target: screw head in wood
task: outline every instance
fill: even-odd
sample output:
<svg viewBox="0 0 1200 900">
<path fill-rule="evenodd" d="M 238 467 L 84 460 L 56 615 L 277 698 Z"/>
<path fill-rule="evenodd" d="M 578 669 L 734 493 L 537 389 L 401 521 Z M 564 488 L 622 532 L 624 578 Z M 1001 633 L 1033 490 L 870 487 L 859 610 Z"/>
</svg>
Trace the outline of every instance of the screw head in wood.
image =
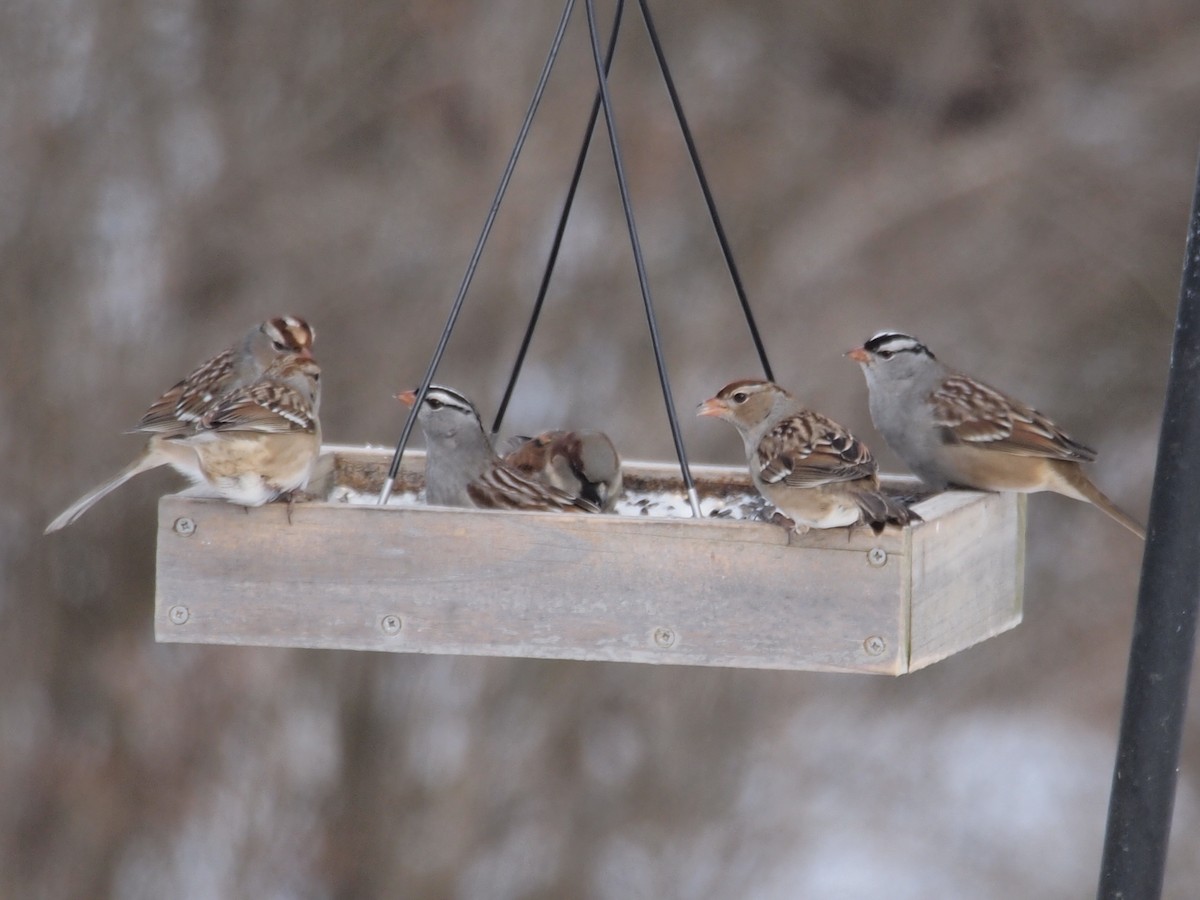
<svg viewBox="0 0 1200 900">
<path fill-rule="evenodd" d="M 195 532 L 196 528 L 194 520 L 189 517 L 180 517 L 174 521 L 173 529 L 176 533 L 183 536 L 190 536 Z"/>
<path fill-rule="evenodd" d="M 886 640 L 882 636 L 876 635 L 872 635 L 865 639 L 863 643 L 864 650 L 868 655 L 875 656 L 883 655 L 887 648 Z"/>
<path fill-rule="evenodd" d="M 400 632 L 402 625 L 402 621 L 399 615 L 389 614 L 382 617 L 380 624 L 381 630 L 388 635 L 394 635 Z"/>
<path fill-rule="evenodd" d="M 176 605 L 169 609 L 168 617 L 173 624 L 180 625 L 185 624 L 189 618 L 189 611 L 186 606 Z"/>
<path fill-rule="evenodd" d="M 675 633 L 672 629 L 664 627 L 657 627 L 653 633 L 653 639 L 656 645 L 664 649 L 669 648 L 675 643 L 676 639 Z"/>
<path fill-rule="evenodd" d="M 886 551 L 879 547 L 873 547 L 867 553 L 867 559 L 869 564 L 874 567 L 881 567 L 885 565 L 889 556 Z"/>
</svg>

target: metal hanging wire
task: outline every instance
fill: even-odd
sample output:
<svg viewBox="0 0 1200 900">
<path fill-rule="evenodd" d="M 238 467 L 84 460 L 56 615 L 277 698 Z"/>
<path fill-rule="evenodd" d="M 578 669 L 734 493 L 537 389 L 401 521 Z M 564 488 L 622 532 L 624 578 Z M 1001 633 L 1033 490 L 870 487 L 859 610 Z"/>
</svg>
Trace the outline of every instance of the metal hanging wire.
<svg viewBox="0 0 1200 900">
<path fill-rule="evenodd" d="M 593 0 L 586 0 L 589 36 L 599 84 L 531 315 L 492 427 L 493 435 L 498 432 L 509 404 L 537 324 L 559 253 L 600 110 L 604 112 L 612 155 L 664 401 L 680 468 L 693 515 L 700 517 L 699 500 L 688 462 L 671 390 L 638 233 L 632 207 L 607 83 L 622 17 L 624 0 L 617 0 L 607 51 L 602 59 Z M 529 108 L 443 332 L 400 437 L 378 502 L 385 504 L 393 491 L 401 460 L 419 410 L 439 365 L 509 182 L 558 53 L 574 2 L 568 0 Z M 655 27 L 646 0 L 639 0 L 642 16 L 730 275 L 766 378 L 774 377 L 723 227 Z"/>
<path fill-rule="evenodd" d="M 712 194 L 700 160 L 699 155 L 668 65 L 646 0 L 639 0 L 639 5 L 648 35 L 653 48 L 696 175 L 726 264 L 728 269 L 767 381 L 775 381 L 765 348 L 749 305 L 748 299 Z"/>
<path fill-rule="evenodd" d="M 589 32 L 612 155 L 638 277 L 664 400 L 681 472 L 694 517 L 701 517 L 699 498 L 687 459 L 680 426 L 671 391 L 656 320 L 650 289 L 625 175 L 607 81 L 604 70 L 595 18 L 594 0 L 585 0 Z"/>
<path fill-rule="evenodd" d="M 553 273 L 555 269 L 577 190 L 588 154 L 602 100 L 601 92 L 597 89 L 568 189 L 531 314 L 506 387 L 491 428 L 493 437 L 498 433 L 510 402 L 540 315 Z M 610 71 L 624 8 L 624 0 L 617 0 L 613 24 L 604 63 L 605 76 Z"/>
<path fill-rule="evenodd" d="M 639 0 L 642 17 L 694 170 L 696 174 L 721 250 L 766 378 L 773 381 L 774 375 L 725 231 L 705 173 L 664 52 L 646 0 Z M 491 428 L 493 436 L 498 433 L 521 371 L 533 333 L 538 322 L 572 208 L 578 184 L 590 146 L 602 100 L 602 94 L 597 89 L 580 150 L 533 309 L 501 402 Z M 612 58 L 621 21 L 624 0 L 618 0 L 604 68 L 606 75 L 610 71 Z"/>
<path fill-rule="evenodd" d="M 560 48 L 575 0 L 566 1 L 553 41 L 520 130 L 466 271 L 439 342 L 421 383 L 399 439 L 380 494 L 379 505 L 386 504 L 393 490 L 400 467 L 402 455 L 432 381 L 445 350 L 481 257 L 483 248 L 493 225 L 541 99 Z"/>
</svg>

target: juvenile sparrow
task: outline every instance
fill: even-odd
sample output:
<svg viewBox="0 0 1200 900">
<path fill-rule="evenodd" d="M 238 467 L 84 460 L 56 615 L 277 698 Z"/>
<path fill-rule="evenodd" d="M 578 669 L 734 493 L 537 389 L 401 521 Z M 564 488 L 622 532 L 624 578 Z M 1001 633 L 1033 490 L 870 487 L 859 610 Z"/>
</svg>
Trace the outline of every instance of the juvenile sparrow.
<svg viewBox="0 0 1200 900">
<path fill-rule="evenodd" d="M 846 355 L 860 364 L 867 380 L 871 420 L 890 446 L 922 480 L 937 491 L 952 486 L 982 490 L 1024 492 L 1051 491 L 1091 503 L 1144 540 L 1145 528 L 1121 510 L 1090 481 L 1079 464 L 1095 460 L 1096 452 L 1070 437 L 1043 414 L 968 376 L 943 365 L 917 338 L 899 332 L 882 332 Z"/>
<path fill-rule="evenodd" d="M 196 454 L 189 446 L 169 439 L 194 433 L 205 413 L 232 391 L 253 383 L 278 359 L 286 355 L 310 358 L 315 332 L 303 319 L 289 316 L 270 319 L 252 328 L 240 342 L 203 363 L 152 403 L 134 431 L 151 435 L 141 453 L 124 469 L 74 502 L 47 526 L 45 533 L 56 531 L 72 523 L 102 498 L 138 474 L 168 464 L 196 484 L 204 481 Z"/>
<path fill-rule="evenodd" d="M 887 524 L 905 525 L 920 518 L 901 503 L 880 491 L 875 463 L 867 447 L 836 422 L 803 407 L 795 397 L 771 381 L 743 380 L 726 385 L 717 395 L 701 403 L 697 415 L 722 418 L 735 426 L 743 438 L 752 480 L 762 495 L 795 523 L 798 534 L 813 528 L 824 529 L 866 523 L 877 533 Z"/>
<path fill-rule="evenodd" d="M 188 445 L 195 453 L 204 482 L 221 498 L 243 506 L 260 506 L 306 487 L 321 448 L 320 405 L 320 368 L 312 358 L 293 353 L 276 359 L 255 383 L 233 391 L 204 414 L 195 433 L 170 440 Z"/>
<path fill-rule="evenodd" d="M 507 442 L 507 452 L 502 453 L 505 463 L 568 494 L 588 500 L 607 513 L 613 509 L 623 490 L 623 482 L 620 458 L 610 439 L 602 432 L 582 432 L 551 430 L 532 437 L 516 437 Z"/>
<path fill-rule="evenodd" d="M 486 435 L 474 406 L 460 393 L 449 388 L 434 385 L 429 388 L 417 418 L 426 437 L 426 500 L 431 505 L 498 509 L 585 512 L 599 512 L 598 505 L 529 476 L 498 458 Z M 398 399 L 411 408 L 416 399 L 416 391 L 410 390 L 397 395 Z"/>
</svg>

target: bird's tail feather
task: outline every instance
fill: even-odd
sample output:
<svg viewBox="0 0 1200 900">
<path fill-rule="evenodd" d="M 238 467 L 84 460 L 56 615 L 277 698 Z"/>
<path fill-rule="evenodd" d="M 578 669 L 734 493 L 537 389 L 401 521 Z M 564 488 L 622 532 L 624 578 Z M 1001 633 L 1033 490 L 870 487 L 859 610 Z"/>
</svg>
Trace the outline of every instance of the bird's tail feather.
<svg viewBox="0 0 1200 900">
<path fill-rule="evenodd" d="M 1056 466 L 1056 471 L 1060 477 L 1062 484 L 1055 487 L 1058 492 L 1092 504 L 1143 540 L 1146 538 L 1146 531 L 1143 525 L 1122 510 L 1093 483 L 1075 462 Z"/>
<path fill-rule="evenodd" d="M 167 464 L 168 460 L 153 451 L 149 443 L 140 455 L 126 467 L 106 481 L 90 490 L 74 502 L 45 527 L 44 533 L 49 534 L 70 525 L 86 512 L 96 503 L 134 477 L 143 472 Z"/>
</svg>

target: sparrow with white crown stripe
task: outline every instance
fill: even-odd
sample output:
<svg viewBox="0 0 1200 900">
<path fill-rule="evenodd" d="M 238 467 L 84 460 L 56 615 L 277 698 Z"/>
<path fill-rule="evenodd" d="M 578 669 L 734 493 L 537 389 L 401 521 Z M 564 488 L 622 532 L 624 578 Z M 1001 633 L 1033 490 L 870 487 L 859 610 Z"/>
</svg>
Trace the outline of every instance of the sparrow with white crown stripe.
<svg viewBox="0 0 1200 900">
<path fill-rule="evenodd" d="M 870 412 L 876 429 L 912 470 L 935 491 L 951 486 L 980 490 L 1026 492 L 1051 491 L 1092 504 L 1144 540 L 1145 528 L 1118 507 L 1091 482 L 1079 464 L 1094 461 L 1097 452 L 1075 440 L 1042 413 L 969 376 L 945 366 L 916 338 L 900 332 L 884 331 L 846 355 L 862 366 L 868 387 Z"/>
<path fill-rule="evenodd" d="M 431 385 L 417 414 L 426 438 L 426 500 L 430 505 L 534 511 L 600 512 L 597 504 L 544 483 L 519 471 L 498 457 L 486 435 L 475 407 L 464 395 L 450 388 Z M 416 400 L 416 392 L 410 389 L 395 396 L 411 409 Z"/>
</svg>

